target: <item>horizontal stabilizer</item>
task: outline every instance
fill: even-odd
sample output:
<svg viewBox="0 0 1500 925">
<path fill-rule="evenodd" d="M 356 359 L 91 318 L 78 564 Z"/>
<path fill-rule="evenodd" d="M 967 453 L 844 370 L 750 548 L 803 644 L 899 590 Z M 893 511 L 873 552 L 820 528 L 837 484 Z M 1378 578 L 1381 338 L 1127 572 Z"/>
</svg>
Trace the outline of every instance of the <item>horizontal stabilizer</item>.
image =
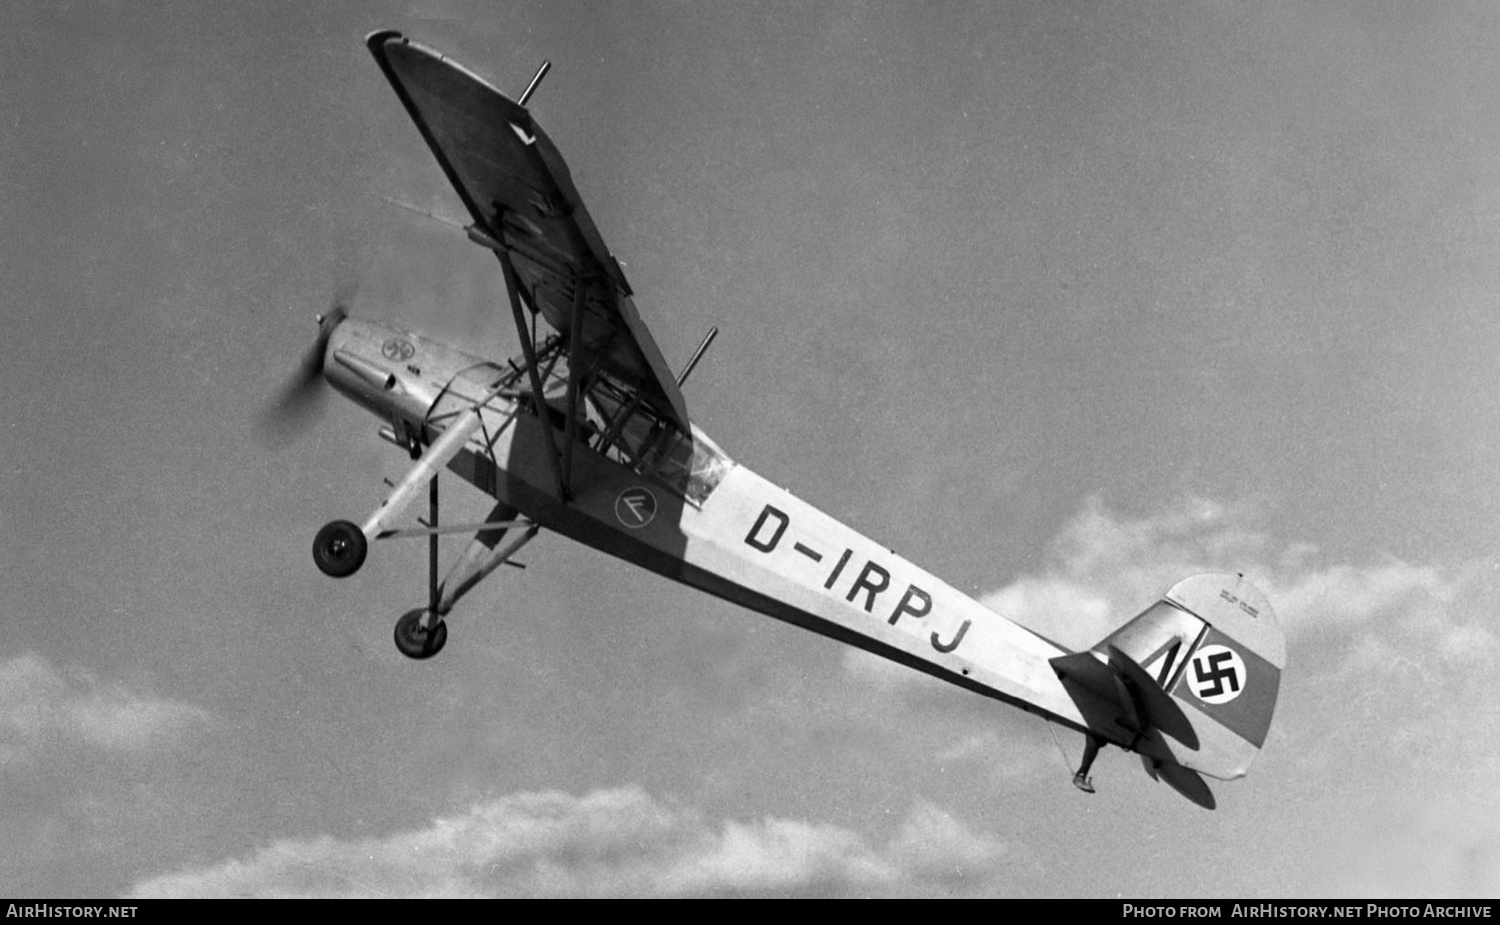
<svg viewBox="0 0 1500 925">
<path fill-rule="evenodd" d="M 1190 721 L 1181 708 L 1169 695 L 1158 686 L 1144 668 L 1115 646 L 1109 645 L 1108 650 L 1110 667 L 1125 677 L 1128 687 L 1146 724 L 1177 740 L 1190 749 L 1196 750 L 1199 746 L 1199 739 Z"/>
<path fill-rule="evenodd" d="M 1050 659 L 1059 677 L 1077 684 L 1114 705 L 1118 712 L 1115 723 L 1141 736 L 1153 727 L 1195 751 L 1199 745 L 1198 737 L 1191 723 L 1178 705 L 1155 682 L 1141 666 L 1114 646 L 1109 646 L 1109 662 L 1102 661 L 1092 652 L 1082 652 Z"/>
<path fill-rule="evenodd" d="M 1142 761 L 1146 771 L 1152 778 L 1166 783 L 1179 793 L 1200 807 L 1211 810 L 1216 809 L 1216 800 L 1211 790 L 1201 776 L 1193 771 L 1171 762 L 1164 762 L 1142 755 Z"/>
</svg>

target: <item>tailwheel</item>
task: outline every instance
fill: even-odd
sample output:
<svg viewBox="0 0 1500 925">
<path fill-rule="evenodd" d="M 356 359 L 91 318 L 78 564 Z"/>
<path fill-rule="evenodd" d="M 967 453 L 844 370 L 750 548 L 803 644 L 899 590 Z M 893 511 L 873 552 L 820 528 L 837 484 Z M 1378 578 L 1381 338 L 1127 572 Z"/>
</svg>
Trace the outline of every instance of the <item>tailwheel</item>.
<svg viewBox="0 0 1500 925">
<path fill-rule="evenodd" d="M 402 654 L 414 659 L 425 659 L 436 655 L 443 647 L 446 641 L 447 633 L 446 622 L 434 613 L 430 627 L 423 627 L 421 621 L 429 611 L 419 607 L 406 613 L 396 623 L 394 633 L 395 644 Z"/>
<path fill-rule="evenodd" d="M 358 570 L 366 558 L 368 543 L 362 530 L 350 521 L 338 520 L 327 524 L 318 531 L 313 546 L 313 557 L 318 568 L 326 575 L 338 578 L 348 577 Z"/>
</svg>

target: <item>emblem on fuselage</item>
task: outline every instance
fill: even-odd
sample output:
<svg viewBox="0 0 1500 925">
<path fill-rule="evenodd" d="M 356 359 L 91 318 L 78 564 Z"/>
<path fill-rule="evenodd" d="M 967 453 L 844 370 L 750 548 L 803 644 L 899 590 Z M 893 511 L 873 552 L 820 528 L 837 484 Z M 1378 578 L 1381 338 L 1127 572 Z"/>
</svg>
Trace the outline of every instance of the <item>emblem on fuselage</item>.
<svg viewBox="0 0 1500 925">
<path fill-rule="evenodd" d="M 389 360 L 403 362 L 412 358 L 415 353 L 415 348 L 410 342 L 402 338 L 391 338 L 382 343 L 382 355 Z"/>
<path fill-rule="evenodd" d="M 620 522 L 629 528 L 636 529 L 646 526 L 653 519 L 657 509 L 657 500 L 647 488 L 637 486 L 622 491 L 615 502 L 615 513 Z"/>
</svg>

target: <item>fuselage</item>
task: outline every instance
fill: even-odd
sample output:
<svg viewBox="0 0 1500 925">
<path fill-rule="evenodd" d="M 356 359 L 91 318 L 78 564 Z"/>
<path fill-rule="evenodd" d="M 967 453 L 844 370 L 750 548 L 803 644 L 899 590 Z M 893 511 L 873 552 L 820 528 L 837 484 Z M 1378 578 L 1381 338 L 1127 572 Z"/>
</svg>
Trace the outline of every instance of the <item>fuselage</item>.
<svg viewBox="0 0 1500 925">
<path fill-rule="evenodd" d="M 448 468 L 545 528 L 740 605 L 852 645 L 1073 727 L 1088 729 L 1074 691 L 1070 696 L 1048 660 L 1068 651 L 986 607 L 930 573 L 730 459 L 694 425 L 690 439 L 671 433 L 678 443 L 655 449 L 629 465 L 589 444 L 590 427 L 575 428 L 566 499 L 549 456 L 564 438 L 565 426 L 553 417 L 533 414 L 522 391 L 496 387 L 512 368 L 479 358 L 398 326 L 348 319 L 332 332 L 324 372 L 333 387 L 388 422 L 402 438 L 429 444 L 456 417 L 479 403 L 483 424 Z"/>
</svg>

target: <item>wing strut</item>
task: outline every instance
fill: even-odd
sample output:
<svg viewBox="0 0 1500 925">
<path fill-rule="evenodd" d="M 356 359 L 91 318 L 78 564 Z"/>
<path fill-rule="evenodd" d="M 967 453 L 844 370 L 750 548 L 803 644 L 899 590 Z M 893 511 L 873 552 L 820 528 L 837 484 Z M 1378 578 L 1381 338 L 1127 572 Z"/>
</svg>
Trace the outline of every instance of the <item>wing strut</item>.
<svg viewBox="0 0 1500 925">
<path fill-rule="evenodd" d="M 569 488 L 562 469 L 553 429 L 546 417 L 542 382 L 539 374 L 535 346 L 526 328 L 517 275 L 508 252 L 501 250 L 496 252 L 503 270 L 507 291 L 533 391 L 533 411 L 543 422 L 542 430 L 548 443 L 548 461 L 554 473 L 560 499 L 566 504 L 570 498 Z M 573 366 L 570 362 L 570 379 Z"/>
<path fill-rule="evenodd" d="M 566 402 L 567 416 L 565 426 L 561 481 L 565 492 L 571 487 L 572 461 L 578 416 L 577 406 L 582 364 L 577 361 L 576 353 L 579 343 L 585 299 L 585 287 L 582 279 L 574 275 L 574 296 L 570 319 L 568 338 L 569 357 Z M 566 492 L 563 496 L 564 503 L 568 500 Z"/>
<path fill-rule="evenodd" d="M 424 628 L 429 628 L 437 612 L 439 597 L 438 559 L 439 555 L 439 536 L 435 531 L 429 538 L 429 615 L 424 616 L 422 624 Z M 428 525 L 435 530 L 439 527 L 439 482 L 438 473 L 434 472 L 429 484 L 429 516 Z"/>
</svg>

